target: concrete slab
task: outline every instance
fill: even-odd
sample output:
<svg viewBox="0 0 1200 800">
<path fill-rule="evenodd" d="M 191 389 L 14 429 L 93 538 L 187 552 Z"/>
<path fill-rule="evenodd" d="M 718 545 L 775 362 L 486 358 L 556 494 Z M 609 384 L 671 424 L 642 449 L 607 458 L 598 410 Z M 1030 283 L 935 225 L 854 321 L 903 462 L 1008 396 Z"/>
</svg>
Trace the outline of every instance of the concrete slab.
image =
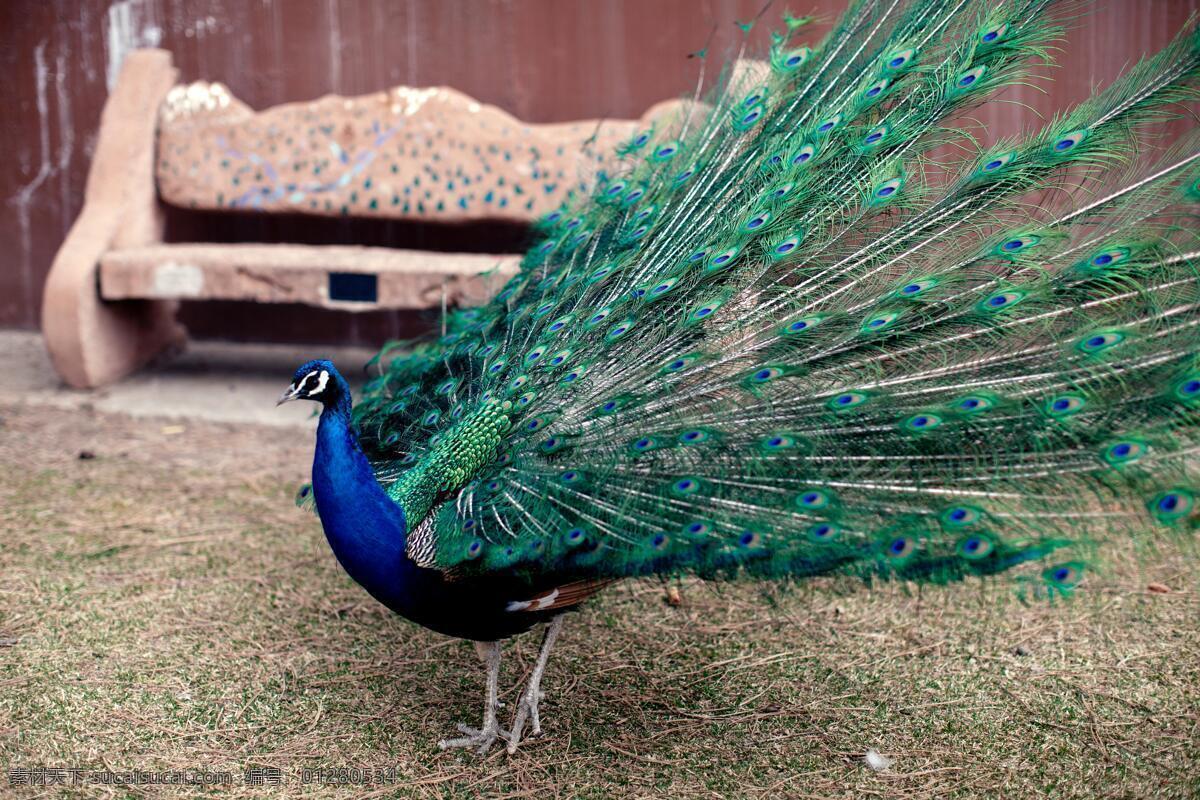
<svg viewBox="0 0 1200 800">
<path fill-rule="evenodd" d="M 249 344 L 216 342 L 192 342 L 184 353 L 162 358 L 122 382 L 96 390 L 76 390 L 65 385 L 54 371 L 39 333 L 21 331 L 0 331 L 0 356 L 4 363 L 4 378 L 0 383 L 0 402 L 41 404 L 62 408 L 87 408 L 136 416 L 184 421 L 193 419 L 310 428 L 315 426 L 316 408 L 312 403 L 292 403 L 276 408 L 274 404 L 298 365 L 311 358 L 330 357 L 358 391 L 362 382 L 362 365 L 375 353 L 361 348 L 331 348 L 322 346 Z"/>
</svg>

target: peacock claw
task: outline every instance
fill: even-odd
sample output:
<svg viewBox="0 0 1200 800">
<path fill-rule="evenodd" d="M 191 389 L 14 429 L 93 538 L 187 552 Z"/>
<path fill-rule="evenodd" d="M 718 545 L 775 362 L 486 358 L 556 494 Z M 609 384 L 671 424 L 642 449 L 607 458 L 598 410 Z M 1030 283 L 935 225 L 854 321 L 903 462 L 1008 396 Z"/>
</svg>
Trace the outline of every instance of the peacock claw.
<svg viewBox="0 0 1200 800">
<path fill-rule="evenodd" d="M 541 734 L 539 703 L 545 696 L 540 687 L 550 651 L 564 621 L 560 614 L 552 619 L 547 627 L 540 652 L 528 682 L 517 703 L 512 729 L 507 730 L 500 727 L 497 718 L 497 709 L 503 706 L 499 699 L 498 684 L 501 648 L 497 642 L 476 643 L 477 653 L 487 666 L 487 677 L 482 729 L 459 723 L 456 728 L 466 736 L 441 740 L 437 745 L 443 750 L 454 748 L 474 748 L 479 755 L 486 755 L 498 738 L 507 740 L 507 753 L 514 754 L 519 746 L 527 720 L 530 726 L 530 737 Z"/>
<path fill-rule="evenodd" d="M 472 748 L 476 750 L 479 755 L 485 755 L 495 743 L 498 738 L 509 739 L 510 733 L 497 725 L 485 726 L 482 730 L 459 722 L 456 728 L 466 736 L 450 739 L 444 739 L 438 742 L 439 749 Z"/>
</svg>

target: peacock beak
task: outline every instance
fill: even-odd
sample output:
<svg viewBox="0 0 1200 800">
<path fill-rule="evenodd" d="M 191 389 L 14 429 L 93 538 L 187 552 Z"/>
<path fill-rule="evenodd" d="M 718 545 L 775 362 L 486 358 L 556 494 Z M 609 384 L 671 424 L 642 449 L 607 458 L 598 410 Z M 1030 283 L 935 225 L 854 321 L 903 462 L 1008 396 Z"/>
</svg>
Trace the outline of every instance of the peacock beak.
<svg viewBox="0 0 1200 800">
<path fill-rule="evenodd" d="M 298 399 L 299 395 L 299 387 L 293 384 L 288 387 L 280 396 L 276 404 L 277 407 L 286 402 Z"/>
</svg>

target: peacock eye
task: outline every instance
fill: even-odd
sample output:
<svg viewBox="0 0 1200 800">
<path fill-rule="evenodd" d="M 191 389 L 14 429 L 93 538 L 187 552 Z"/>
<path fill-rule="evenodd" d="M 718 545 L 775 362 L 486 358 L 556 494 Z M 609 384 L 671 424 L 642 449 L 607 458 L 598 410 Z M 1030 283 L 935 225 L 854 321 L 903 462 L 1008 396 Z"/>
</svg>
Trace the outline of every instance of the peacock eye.
<svg viewBox="0 0 1200 800">
<path fill-rule="evenodd" d="M 783 66 L 789 70 L 797 68 L 808 58 L 811 53 L 810 49 L 806 47 L 801 47 L 787 54 L 783 61 Z"/>
<path fill-rule="evenodd" d="M 966 89 L 973 86 L 983 77 L 987 70 L 986 66 L 978 66 L 961 74 L 956 78 L 955 83 L 956 87 L 960 89 Z"/>
<path fill-rule="evenodd" d="M 1058 154 L 1067 153 L 1072 150 L 1082 142 L 1087 136 L 1089 132 L 1085 129 L 1080 129 L 1063 135 L 1055 140 L 1052 145 L 1052 151 Z"/>
<path fill-rule="evenodd" d="M 887 79 L 883 79 L 870 86 L 864 93 L 864 96 L 869 99 L 873 99 L 877 97 L 887 88 L 889 83 Z"/>
<path fill-rule="evenodd" d="M 837 534 L 837 529 L 832 525 L 828 523 L 819 523 L 808 528 L 807 532 L 808 536 L 812 541 L 821 542 L 829 541 Z"/>
<path fill-rule="evenodd" d="M 308 397 L 315 397 L 323 393 L 328 383 L 329 377 L 329 373 L 324 370 L 316 370 L 307 374 L 302 380 L 300 384 L 299 394 Z"/>
<path fill-rule="evenodd" d="M 1003 38 L 1008 28 L 1008 24 L 1003 24 L 997 27 L 991 28 L 983 32 L 980 36 L 980 42 L 985 45 L 989 45 L 998 41 Z"/>
<path fill-rule="evenodd" d="M 816 129 L 818 133 L 827 133 L 839 125 L 842 120 L 842 116 L 838 114 L 821 122 Z"/>
<path fill-rule="evenodd" d="M 1085 398 L 1077 395 L 1062 395 L 1051 399 L 1044 404 L 1045 413 L 1053 417 L 1063 417 L 1071 415 L 1083 409 L 1086 404 Z"/>
<path fill-rule="evenodd" d="M 1119 330 L 1098 330 L 1084 336 L 1077 341 L 1076 349 L 1088 355 L 1097 355 L 1124 342 L 1127 337 L 1125 333 Z"/>
</svg>

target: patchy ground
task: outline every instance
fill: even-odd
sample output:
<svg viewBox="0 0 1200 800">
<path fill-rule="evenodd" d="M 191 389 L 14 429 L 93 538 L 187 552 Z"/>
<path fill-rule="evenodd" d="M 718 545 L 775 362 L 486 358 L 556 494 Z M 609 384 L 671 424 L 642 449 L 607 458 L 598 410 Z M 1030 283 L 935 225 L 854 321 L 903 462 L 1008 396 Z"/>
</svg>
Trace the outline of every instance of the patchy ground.
<svg viewBox="0 0 1200 800">
<path fill-rule="evenodd" d="M 1194 571 L 1170 554 L 1143 570 L 1092 581 L 1072 604 L 1024 606 L 1003 589 L 967 585 L 919 592 L 900 585 L 867 592 L 831 582 L 769 596 L 756 587 L 684 583 L 680 608 L 667 606 L 656 583 L 625 583 L 570 620 L 547 672 L 543 738 L 526 743 L 515 757 L 438 751 L 434 743 L 459 721 L 478 722 L 483 675 L 469 645 L 440 637 L 394 617 L 353 584 L 334 563 L 315 518 L 291 505 L 292 488 L 308 470 L 312 441 L 297 429 L 174 422 L 9 404 L 0 406 L 0 764 L 0 794 L 33 795 L 47 790 L 8 788 L 14 769 L 54 766 L 113 771 L 184 769 L 229 770 L 235 783 L 209 790 L 222 796 L 637 796 L 940 797 L 945 796 L 1196 797 L 1200 792 L 1200 599 Z M 350 788 L 302 782 L 303 769 L 383 769 L 383 783 Z M 536 654 L 536 635 L 507 646 L 502 685 L 510 702 Z M 80 796 L 193 796 L 202 790 L 87 786 Z M 245 770 L 280 768 L 281 786 L 244 785 Z M 894 763 L 886 772 L 867 768 L 863 756 L 872 747 Z"/>
</svg>

